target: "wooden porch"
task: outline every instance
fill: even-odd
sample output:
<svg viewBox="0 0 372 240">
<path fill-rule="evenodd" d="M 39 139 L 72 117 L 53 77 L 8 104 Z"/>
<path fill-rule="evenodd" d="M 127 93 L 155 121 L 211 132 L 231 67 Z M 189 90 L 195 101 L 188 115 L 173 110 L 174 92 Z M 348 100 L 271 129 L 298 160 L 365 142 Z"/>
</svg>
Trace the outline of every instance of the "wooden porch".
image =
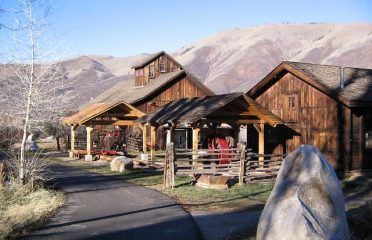
<svg viewBox="0 0 372 240">
<path fill-rule="evenodd" d="M 145 114 L 129 104 L 124 102 L 110 102 L 108 103 L 96 103 L 92 104 L 73 115 L 69 117 L 63 119 L 64 124 L 71 126 L 70 149 L 70 158 L 80 158 L 80 156 L 85 156 L 85 160 L 89 161 L 93 160 L 93 155 L 97 152 L 92 149 L 92 140 L 91 133 L 95 126 L 101 125 L 108 126 L 117 126 L 121 128 L 125 128 L 128 126 L 132 126 L 136 124 L 136 120 L 140 117 L 144 116 Z M 75 130 L 80 126 L 85 127 L 86 131 L 86 149 L 75 149 Z"/>
<path fill-rule="evenodd" d="M 265 143 L 264 134 L 264 129 L 266 124 L 274 127 L 279 124 L 283 124 L 282 120 L 242 93 L 229 94 L 194 98 L 188 98 L 176 100 L 137 120 L 138 123 L 142 124 L 144 132 L 143 136 L 146 136 L 146 131 L 149 127 L 151 134 L 151 151 L 150 156 L 152 163 L 155 163 L 156 151 L 155 147 L 156 139 L 156 129 L 161 126 L 167 129 L 167 144 L 174 141 L 174 132 L 177 127 L 192 127 L 192 149 L 198 149 L 200 134 L 200 130 L 203 128 L 215 129 L 223 124 L 227 124 L 238 130 L 240 125 L 246 125 L 250 124 L 254 125 L 259 134 L 259 152 L 258 150 L 260 164 L 263 165 L 264 143 Z M 147 151 L 146 147 L 147 145 L 145 137 L 143 140 L 143 153 Z M 197 159 L 197 154 L 193 156 Z"/>
</svg>

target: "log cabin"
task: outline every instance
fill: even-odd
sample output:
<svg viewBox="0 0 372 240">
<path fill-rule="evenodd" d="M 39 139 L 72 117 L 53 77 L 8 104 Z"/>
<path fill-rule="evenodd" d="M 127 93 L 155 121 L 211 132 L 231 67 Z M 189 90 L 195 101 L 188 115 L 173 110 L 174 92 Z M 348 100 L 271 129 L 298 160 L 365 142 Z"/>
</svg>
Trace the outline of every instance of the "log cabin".
<svg viewBox="0 0 372 240">
<path fill-rule="evenodd" d="M 134 78 L 129 80 L 123 80 L 111 88 L 99 95 L 87 104 L 81 108 L 80 112 L 65 120 L 66 124 L 73 126 L 72 129 L 76 129 L 76 125 L 81 125 L 81 121 L 72 121 L 72 120 L 81 118 L 81 115 L 86 115 L 86 109 L 95 108 L 101 104 L 107 104 L 110 106 L 114 103 L 125 103 L 131 108 L 133 107 L 141 113 L 147 114 L 175 100 L 183 98 L 210 96 L 215 94 L 212 91 L 192 75 L 184 69 L 182 65 L 164 51 L 162 51 L 148 56 L 139 63 L 132 67 L 134 70 Z M 122 128 L 126 129 L 127 135 L 131 134 L 136 135 L 135 142 L 145 142 L 137 145 L 145 145 L 138 150 L 145 150 L 151 134 L 156 135 L 156 142 L 150 144 L 155 144 L 161 148 L 164 148 L 165 140 L 164 130 L 160 127 L 155 132 L 148 126 L 141 130 L 146 133 L 142 137 L 138 136 L 138 129 L 132 127 L 123 125 Z M 177 129 L 177 133 L 181 139 L 186 139 L 186 142 L 190 141 L 191 129 L 185 128 Z M 108 112 L 114 109 L 108 108 L 103 110 L 95 117 L 105 118 Z M 123 122 L 128 117 L 123 113 L 119 116 L 114 116 Z M 118 126 L 116 122 L 108 125 L 114 125 Z"/>
<path fill-rule="evenodd" d="M 372 168 L 372 70 L 336 66 L 284 61 L 250 90 L 246 94 L 283 120 L 286 124 L 276 128 L 265 127 L 265 153 L 289 153 L 302 144 L 311 144 L 320 149 L 335 169 L 340 171 L 365 170 Z M 253 129 L 247 128 L 247 143 L 250 148 L 257 149 L 257 134 Z"/>
<path fill-rule="evenodd" d="M 191 97 L 198 97 L 214 95 L 213 91 L 212 91 L 192 75 L 184 69 L 182 65 L 169 55 L 163 51 L 149 56 L 139 63 L 132 67 L 134 70 L 134 79 L 121 82 L 99 95 L 89 103 L 106 102 L 111 102 L 124 101 L 130 104 L 146 114 L 176 99 Z"/>
</svg>

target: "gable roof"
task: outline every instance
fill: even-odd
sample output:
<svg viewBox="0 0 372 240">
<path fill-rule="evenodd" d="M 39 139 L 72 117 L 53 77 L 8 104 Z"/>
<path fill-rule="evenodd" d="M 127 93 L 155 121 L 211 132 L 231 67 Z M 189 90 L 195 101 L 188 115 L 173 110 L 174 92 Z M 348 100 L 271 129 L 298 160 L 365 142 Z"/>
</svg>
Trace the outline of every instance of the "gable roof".
<svg viewBox="0 0 372 240">
<path fill-rule="evenodd" d="M 137 65 L 132 66 L 133 69 L 141 68 L 145 66 L 156 59 L 163 55 L 165 55 L 180 66 L 182 70 L 183 66 L 179 63 L 172 57 L 164 51 L 161 51 L 153 54 L 151 54 L 143 59 L 143 60 L 136 64 Z"/>
<path fill-rule="evenodd" d="M 91 103 L 98 102 L 113 102 L 124 101 L 131 104 L 134 104 L 146 98 L 157 91 L 159 89 L 169 83 L 180 78 L 188 76 L 188 79 L 197 85 L 207 95 L 215 95 L 212 91 L 199 81 L 191 75 L 183 70 L 178 71 L 162 74 L 157 77 L 144 86 L 136 87 L 135 84 L 134 79 L 128 80 L 123 81 L 115 85 L 111 88 L 99 95 L 94 99 L 93 99 Z"/>
<path fill-rule="evenodd" d="M 282 120 L 260 105 L 250 98 L 242 93 L 231 93 L 233 94 L 228 94 L 209 96 L 204 97 L 186 98 L 176 100 L 136 120 L 142 124 L 148 123 L 153 124 L 170 124 L 175 125 L 182 124 L 186 125 L 195 123 L 201 120 L 215 120 L 221 122 L 227 121 L 262 120 L 273 126 L 284 123 Z M 235 111 L 230 109 L 236 109 Z"/>
<path fill-rule="evenodd" d="M 68 125 L 83 125 L 87 122 L 111 110 L 117 107 L 121 107 L 129 110 L 127 111 L 130 112 L 134 112 L 137 117 L 141 117 L 145 115 L 145 114 L 138 110 L 134 107 L 127 103 L 123 102 L 106 102 L 104 103 L 94 103 L 84 108 L 80 111 L 69 117 L 63 118 L 63 122 Z M 119 115 L 124 117 L 125 116 L 125 112 L 124 112 L 119 114 Z"/>
<path fill-rule="evenodd" d="M 247 93 L 251 97 L 256 98 L 272 84 L 279 80 L 281 74 L 289 72 L 326 94 L 340 101 L 347 106 L 357 106 L 372 105 L 372 69 L 365 69 L 345 67 L 344 70 L 344 88 L 340 89 L 340 83 L 341 67 L 339 66 L 315 64 L 285 61 L 283 62 L 258 83 Z"/>
</svg>

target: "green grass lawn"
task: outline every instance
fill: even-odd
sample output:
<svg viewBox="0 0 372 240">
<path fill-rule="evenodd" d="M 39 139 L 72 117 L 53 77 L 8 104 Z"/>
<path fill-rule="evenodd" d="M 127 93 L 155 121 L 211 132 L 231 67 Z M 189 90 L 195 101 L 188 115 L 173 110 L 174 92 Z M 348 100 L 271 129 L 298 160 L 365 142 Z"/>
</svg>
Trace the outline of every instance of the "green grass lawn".
<svg viewBox="0 0 372 240">
<path fill-rule="evenodd" d="M 88 162 L 78 161 L 64 161 L 57 159 L 53 159 L 50 161 L 57 163 L 87 170 L 98 174 L 114 176 L 136 184 L 155 189 L 173 198 L 186 209 L 190 211 L 220 212 L 231 211 L 237 211 L 255 208 L 262 208 L 268 197 L 273 187 L 273 184 L 261 184 L 257 183 L 253 184 L 245 184 L 242 186 L 235 185 L 227 189 L 222 190 L 206 189 L 195 186 L 193 183 L 194 178 L 190 177 L 178 176 L 175 177 L 176 187 L 172 189 L 163 189 L 163 173 L 164 172 L 146 169 L 139 169 L 129 170 L 122 173 L 116 172 L 111 172 L 109 166 L 92 166 L 92 164 Z"/>
</svg>

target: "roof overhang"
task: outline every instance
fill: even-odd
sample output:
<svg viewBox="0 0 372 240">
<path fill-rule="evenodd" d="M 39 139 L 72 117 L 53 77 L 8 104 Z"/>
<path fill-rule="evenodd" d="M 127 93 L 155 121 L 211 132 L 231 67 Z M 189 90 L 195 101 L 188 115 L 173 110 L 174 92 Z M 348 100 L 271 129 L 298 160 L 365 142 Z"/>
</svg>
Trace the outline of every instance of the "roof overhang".
<svg viewBox="0 0 372 240">
<path fill-rule="evenodd" d="M 107 102 L 105 103 L 95 103 L 88 106 L 84 108 L 77 113 L 69 117 L 64 118 L 63 121 L 64 124 L 74 126 L 85 125 L 89 126 L 94 125 L 109 125 L 120 126 L 133 125 L 137 119 L 145 115 L 145 114 L 129 104 L 124 102 Z"/>
<path fill-rule="evenodd" d="M 208 124 L 215 124 L 219 125 L 224 123 L 241 125 L 245 124 L 262 123 L 266 123 L 274 127 L 279 124 L 284 124 L 284 121 L 250 98 L 242 93 L 231 94 L 219 95 L 187 99 L 182 99 L 174 101 L 137 120 L 140 124 L 161 125 L 167 124 L 174 126 L 186 125 L 197 126 Z"/>
</svg>

